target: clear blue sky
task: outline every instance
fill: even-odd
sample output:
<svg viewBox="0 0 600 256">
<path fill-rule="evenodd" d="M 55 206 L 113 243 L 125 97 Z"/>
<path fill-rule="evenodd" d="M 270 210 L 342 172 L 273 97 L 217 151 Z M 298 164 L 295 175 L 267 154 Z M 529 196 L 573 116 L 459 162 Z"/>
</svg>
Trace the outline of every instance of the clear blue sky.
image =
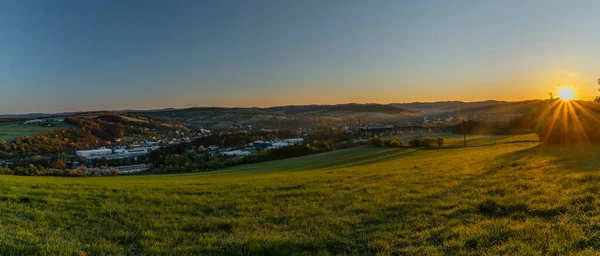
<svg viewBox="0 0 600 256">
<path fill-rule="evenodd" d="M 543 97 L 563 84 L 571 84 L 582 97 L 595 94 L 595 78 L 600 75 L 600 1 L 350 1 L 183 1 L 84 1 L 2 0 L 0 6 L 0 113 L 50 112 L 107 109 L 140 109 L 201 106 L 262 106 L 296 104 L 363 102 L 394 102 L 456 100 L 519 100 Z"/>
</svg>

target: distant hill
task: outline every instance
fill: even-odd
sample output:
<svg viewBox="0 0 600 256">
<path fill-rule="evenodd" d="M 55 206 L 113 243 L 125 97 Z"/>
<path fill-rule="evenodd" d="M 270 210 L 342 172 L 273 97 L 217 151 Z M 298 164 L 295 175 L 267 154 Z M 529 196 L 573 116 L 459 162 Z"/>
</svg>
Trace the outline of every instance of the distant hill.
<svg viewBox="0 0 600 256">
<path fill-rule="evenodd" d="M 410 111 L 397 107 L 389 105 L 375 104 L 365 104 L 349 103 L 351 104 L 327 105 L 316 105 L 284 106 L 265 108 L 265 110 L 278 113 L 291 114 L 315 114 L 319 113 L 326 114 L 333 112 L 342 112 L 365 113 L 380 113 L 395 114 L 406 113 L 410 112 Z"/>
<path fill-rule="evenodd" d="M 64 112 L 60 113 L 38 113 L 18 114 L 0 114 L 0 118 L 13 119 L 33 119 L 42 118 L 64 116 L 72 115 L 77 114 L 83 112 Z"/>
<path fill-rule="evenodd" d="M 178 109 L 170 109 L 151 111 L 136 111 L 135 113 L 151 116 L 167 117 L 176 119 L 201 126 L 219 128 L 247 126 L 257 126 L 262 128 L 285 129 L 292 129 L 300 127 L 313 128 L 322 125 L 342 125 L 349 122 L 355 122 L 359 119 L 368 122 L 395 120 L 409 116 L 413 116 L 412 111 L 388 105 L 376 104 L 360 104 L 352 103 L 350 104 L 328 105 L 314 105 L 284 106 L 264 108 L 227 108 L 213 107 Z"/>
<path fill-rule="evenodd" d="M 516 102 L 500 101 L 488 100 L 490 101 L 474 102 L 451 101 L 443 102 L 430 102 L 399 103 L 389 104 L 392 106 L 410 110 L 411 111 L 420 113 L 423 115 L 440 115 L 452 113 L 469 114 L 478 113 L 476 112 L 482 113 L 502 115 L 513 115 L 530 113 L 536 110 L 543 101 L 541 100 L 533 100 Z"/>
<path fill-rule="evenodd" d="M 535 112 L 543 101 L 535 100 L 517 102 L 499 101 L 491 101 L 473 102 L 452 101 L 442 102 L 426 102 L 379 104 L 358 104 L 354 103 L 333 105 L 302 105 L 282 106 L 263 108 L 222 108 L 214 107 L 179 109 L 171 109 L 134 112 L 146 115 L 173 118 L 201 126 L 219 128 L 253 125 L 263 128 L 273 128 L 282 129 L 302 127 L 307 128 L 312 128 L 322 125 L 343 125 L 360 121 L 364 123 L 420 121 L 425 116 L 446 116 L 465 115 L 472 116 L 484 114 L 502 117 L 506 120 L 518 116 Z"/>
<path fill-rule="evenodd" d="M 478 102 L 446 101 L 442 102 L 425 102 L 378 104 L 359 104 L 355 103 L 331 105 L 302 105 L 280 106 L 263 108 L 217 107 L 199 107 L 180 109 L 170 108 L 151 110 L 122 110 L 113 112 L 124 114 L 137 114 L 154 117 L 171 118 L 188 123 L 211 128 L 225 128 L 247 126 L 256 126 L 262 128 L 285 129 L 303 127 L 309 128 L 324 125 L 341 125 L 360 121 L 364 123 L 373 122 L 399 122 L 420 119 L 424 116 L 445 116 L 457 114 L 469 114 L 483 113 L 506 116 L 526 114 L 535 111 L 542 101 L 537 100 L 514 102 L 489 100 Z M 69 112 L 49 114 L 39 113 L 16 115 L 0 115 L 0 118 L 11 119 L 30 119 L 57 116 L 79 115 L 91 112 Z"/>
<path fill-rule="evenodd" d="M 126 146 L 138 141 L 155 140 L 163 140 L 168 141 L 174 139 L 181 140 L 191 135 L 189 129 L 177 119 L 147 116 L 134 113 L 120 113 L 109 111 L 95 111 L 68 115 L 58 120 L 53 118 L 39 117 L 39 122 L 25 123 L 28 119 L 0 118 L 0 141 L 6 141 L 17 146 L 12 147 L 12 152 L 20 154 L 39 153 L 53 153 L 83 149 L 87 149 L 110 143 L 120 144 Z M 22 139 L 15 139 L 20 135 Z"/>
</svg>

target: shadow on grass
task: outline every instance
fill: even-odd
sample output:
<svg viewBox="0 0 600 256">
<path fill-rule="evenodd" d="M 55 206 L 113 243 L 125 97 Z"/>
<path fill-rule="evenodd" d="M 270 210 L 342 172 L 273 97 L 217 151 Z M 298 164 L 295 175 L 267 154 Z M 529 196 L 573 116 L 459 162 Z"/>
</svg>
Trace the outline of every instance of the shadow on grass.
<svg viewBox="0 0 600 256">
<path fill-rule="evenodd" d="M 511 168 L 521 168 L 521 166 L 527 168 L 528 161 L 534 160 L 538 161 L 537 156 L 544 158 L 549 158 L 553 164 L 557 163 L 566 168 L 573 168 L 575 165 L 580 164 L 580 160 L 595 154 L 584 153 L 579 149 L 572 148 L 566 149 L 549 148 L 541 145 L 533 145 L 528 147 L 505 154 L 501 154 L 495 159 L 491 159 L 487 162 L 493 163 L 483 167 L 483 170 L 477 174 L 461 180 L 458 184 L 437 193 L 427 195 L 417 200 L 418 204 L 426 205 L 436 201 L 446 201 L 464 194 L 473 193 L 473 190 L 486 190 L 485 186 L 488 184 L 495 184 L 494 177 L 498 175 L 502 175 L 501 172 L 512 172 Z M 457 207 L 457 214 L 461 216 L 465 214 L 480 214 L 489 218 L 518 217 L 537 217 L 547 219 L 553 218 L 566 212 L 566 208 L 563 204 L 547 208 L 532 208 L 528 203 L 520 201 L 498 200 L 499 198 L 504 196 L 504 191 L 489 190 L 487 193 L 493 195 L 489 197 L 484 196 L 485 200 L 478 202 L 473 202 L 475 207 Z M 504 184 L 504 186 L 510 186 L 510 184 Z"/>
<path fill-rule="evenodd" d="M 314 158 L 307 158 L 301 167 L 297 167 L 299 163 L 295 162 L 286 163 L 277 169 L 277 171 L 313 171 L 334 168 L 345 168 L 363 166 L 379 162 L 383 162 L 406 156 L 413 153 L 419 152 L 419 150 L 411 149 L 376 149 L 371 151 L 359 150 L 350 154 L 342 154 L 342 151 L 330 152 L 340 154 L 333 159 L 326 162 L 321 162 L 319 158 L 324 157 L 325 154 L 314 155 Z M 331 155 L 327 156 L 331 158 Z M 293 166 L 294 168 L 289 168 Z M 324 153 L 329 154 L 331 153 Z"/>
<path fill-rule="evenodd" d="M 600 145 L 585 145 L 563 146 L 548 145 L 538 144 L 538 145 L 509 153 L 499 158 L 499 160 L 511 165 L 521 165 L 526 166 L 534 160 L 538 160 L 541 159 L 548 162 L 546 166 L 560 167 L 558 168 L 561 170 L 569 172 L 595 171 L 600 169 Z"/>
<path fill-rule="evenodd" d="M 338 168 L 345 168 L 358 167 L 365 166 L 377 163 L 383 163 L 400 158 L 406 157 L 413 154 L 420 152 L 420 150 L 412 149 L 399 150 L 397 149 L 391 149 L 384 154 L 380 154 L 377 156 L 365 161 L 359 161 L 352 163 L 343 164 Z"/>
</svg>

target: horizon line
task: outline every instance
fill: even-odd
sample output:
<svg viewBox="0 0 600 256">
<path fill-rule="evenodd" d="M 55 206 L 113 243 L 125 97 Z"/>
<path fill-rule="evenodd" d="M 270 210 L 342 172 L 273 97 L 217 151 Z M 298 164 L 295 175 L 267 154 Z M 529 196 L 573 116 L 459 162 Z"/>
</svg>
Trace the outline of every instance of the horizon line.
<svg viewBox="0 0 600 256">
<path fill-rule="evenodd" d="M 263 107 L 253 106 L 248 107 L 240 106 L 217 106 L 213 105 L 185 107 L 174 107 L 138 109 L 131 109 L 127 108 L 123 109 L 107 109 L 85 110 L 68 111 L 58 112 L 40 112 L 18 113 L 0 113 L 0 117 L 6 118 L 10 116 L 41 115 L 49 115 L 72 114 L 92 112 L 132 112 L 157 111 L 173 109 L 174 110 L 180 110 L 196 108 L 215 108 L 234 109 L 238 108 L 255 109 L 263 109 L 283 107 L 312 106 L 331 106 L 355 104 L 362 105 L 367 105 L 371 104 L 378 105 L 411 104 L 422 104 L 445 103 L 449 102 L 468 103 L 479 103 L 492 101 L 499 102 L 521 102 L 541 100 L 542 99 L 516 100 L 518 101 L 502 100 L 498 100 L 488 99 L 490 100 L 472 101 L 451 100 L 441 101 L 423 101 L 401 102 L 382 103 L 370 102 L 361 103 L 355 102 L 349 102 L 333 104 L 320 104 L 316 103 L 312 104 L 302 104 L 276 105 Z"/>
</svg>

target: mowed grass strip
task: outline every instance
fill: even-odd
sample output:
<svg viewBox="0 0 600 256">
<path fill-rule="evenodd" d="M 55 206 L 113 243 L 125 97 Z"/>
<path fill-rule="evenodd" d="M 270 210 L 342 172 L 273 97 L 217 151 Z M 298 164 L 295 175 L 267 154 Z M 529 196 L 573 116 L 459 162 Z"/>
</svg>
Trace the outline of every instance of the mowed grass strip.
<svg viewBox="0 0 600 256">
<path fill-rule="evenodd" d="M 278 161 L 242 166 L 200 174 L 81 178 L 0 176 L 0 255 L 27 254 L 72 255 L 82 250 L 91 255 L 155 254 L 186 255 L 337 255 L 341 254 L 380 255 L 414 254 L 419 255 L 471 255 L 494 254 L 522 255 L 551 254 L 559 255 L 571 253 L 596 254 L 600 244 L 599 220 L 600 160 L 597 156 L 598 148 L 572 149 L 543 148 L 536 143 L 499 143 L 493 146 L 431 150 L 413 149 L 391 149 L 364 147 Z"/>
</svg>

